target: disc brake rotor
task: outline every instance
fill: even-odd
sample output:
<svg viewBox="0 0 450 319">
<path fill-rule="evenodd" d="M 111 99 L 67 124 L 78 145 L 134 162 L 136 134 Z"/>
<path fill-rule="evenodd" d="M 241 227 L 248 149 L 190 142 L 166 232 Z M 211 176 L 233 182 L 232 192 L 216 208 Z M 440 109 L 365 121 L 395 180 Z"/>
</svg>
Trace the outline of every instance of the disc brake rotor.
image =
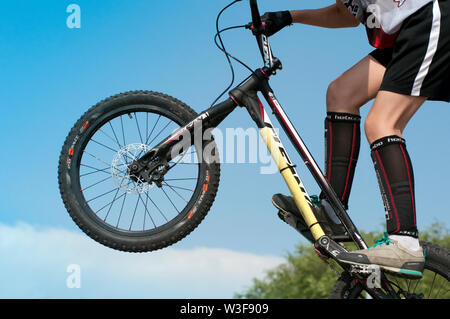
<svg viewBox="0 0 450 319">
<path fill-rule="evenodd" d="M 130 163 L 134 161 L 151 149 L 147 144 L 135 143 L 124 146 L 116 153 L 111 164 L 111 172 L 113 180 L 116 186 L 124 192 L 130 194 L 142 194 L 147 192 L 155 186 L 148 183 L 134 175 L 130 175 L 128 167 Z"/>
</svg>

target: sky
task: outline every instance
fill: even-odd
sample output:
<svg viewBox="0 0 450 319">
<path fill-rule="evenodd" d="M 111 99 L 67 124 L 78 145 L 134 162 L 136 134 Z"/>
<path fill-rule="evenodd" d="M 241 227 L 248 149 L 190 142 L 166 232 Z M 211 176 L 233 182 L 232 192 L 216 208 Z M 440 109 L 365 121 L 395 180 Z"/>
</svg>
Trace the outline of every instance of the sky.
<svg viewBox="0 0 450 319">
<path fill-rule="evenodd" d="M 161 251 L 143 254 L 133 254 L 117 252 L 96 243 L 82 233 L 70 218 L 60 198 L 57 181 L 57 168 L 59 153 L 66 136 L 77 119 L 90 107 L 106 97 L 130 90 L 151 90 L 173 95 L 201 113 L 225 89 L 231 78 L 225 58 L 213 43 L 216 15 L 229 1 L 186 0 L 174 1 L 123 0 L 95 1 L 82 0 L 34 2 L 19 0 L 2 3 L 0 18 L 0 96 L 2 114 L 0 175 L 0 298 L 227 298 L 251 285 L 252 278 L 262 278 L 267 270 L 283 262 L 283 258 L 300 243 L 307 243 L 297 233 L 279 220 L 271 202 L 272 194 L 289 192 L 278 174 L 261 174 L 261 163 L 223 164 L 219 191 L 210 213 L 195 231 L 181 242 Z M 323 166 L 323 124 L 325 113 L 325 93 L 330 82 L 370 52 L 363 28 L 331 30 L 298 25 L 288 28 L 270 39 L 274 53 L 283 62 L 284 68 L 271 82 L 276 95 L 319 164 Z M 450 173 L 446 168 L 450 151 L 447 140 L 450 132 L 447 122 L 448 103 L 427 102 L 411 121 L 404 134 L 415 170 L 417 214 L 419 230 L 436 221 L 448 225 L 448 183 Z M 382 231 L 384 227 L 384 211 L 367 143 L 363 141 L 350 202 L 350 215 L 359 229 Z M 255 40 L 248 31 L 240 30 L 224 34 L 225 44 L 230 52 L 256 69 L 262 64 Z M 288 0 L 260 0 L 261 12 L 326 6 L 334 1 L 313 2 Z M 224 14 L 221 26 L 243 25 L 251 20 L 247 2 L 243 1 Z M 316 194 L 320 191 L 283 133 L 284 142 L 310 194 Z M 238 109 L 221 124 L 221 129 L 255 127 L 245 110 Z M 66 8 L 75 3 L 81 8 L 81 28 L 68 29 Z M 72 265 L 79 265 L 81 287 L 68 288 Z M 236 76 L 238 82 L 249 74 L 237 65 Z M 363 120 L 371 108 L 369 104 L 362 109 Z"/>
</svg>

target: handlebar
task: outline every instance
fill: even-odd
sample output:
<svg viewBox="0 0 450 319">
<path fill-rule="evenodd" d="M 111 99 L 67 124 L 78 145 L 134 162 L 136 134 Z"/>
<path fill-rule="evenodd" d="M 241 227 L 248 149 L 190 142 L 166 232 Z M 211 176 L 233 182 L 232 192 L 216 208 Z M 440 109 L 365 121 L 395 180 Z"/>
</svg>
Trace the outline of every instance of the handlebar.
<svg viewBox="0 0 450 319">
<path fill-rule="evenodd" d="M 275 74 L 275 69 L 281 69 L 281 64 L 278 59 L 274 58 L 269 42 L 268 37 L 264 34 L 265 29 L 265 25 L 262 21 L 257 2 L 257 0 L 249 0 L 250 4 L 252 19 L 252 24 L 251 29 L 257 40 L 258 44 L 264 63 L 265 67 L 271 70 L 272 74 Z"/>
<path fill-rule="evenodd" d="M 263 26 L 257 2 L 257 0 L 250 0 L 250 4 L 252 19 L 253 26 L 253 30 L 255 34 L 261 34 L 263 31 Z"/>
</svg>

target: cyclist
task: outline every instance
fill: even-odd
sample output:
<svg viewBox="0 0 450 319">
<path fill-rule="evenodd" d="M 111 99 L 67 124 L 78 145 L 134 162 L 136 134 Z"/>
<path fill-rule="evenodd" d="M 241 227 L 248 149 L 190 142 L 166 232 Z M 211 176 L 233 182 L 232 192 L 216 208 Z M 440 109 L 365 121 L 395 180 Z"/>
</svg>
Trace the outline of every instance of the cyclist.
<svg viewBox="0 0 450 319">
<path fill-rule="evenodd" d="M 370 44 L 376 49 L 331 83 L 327 92 L 327 116 L 325 120 L 325 137 L 326 149 L 325 170 L 327 178 L 347 209 L 348 201 L 360 147 L 360 108 L 374 98 L 374 103 L 365 121 L 365 134 L 371 146 L 371 152 L 386 212 L 387 235 L 370 249 L 341 254 L 337 257 L 344 262 L 355 265 L 376 265 L 398 274 L 421 277 L 424 265 L 424 254 L 418 239 L 413 169 L 402 133 L 411 118 L 426 100 L 433 100 L 450 102 L 450 0 L 336 0 L 335 4 L 321 9 L 274 12 L 268 12 L 262 17 L 266 25 L 266 33 L 269 37 L 292 23 L 298 23 L 330 28 L 356 27 L 362 23 L 366 28 Z M 285 196 L 283 200 L 293 200 Z"/>
</svg>

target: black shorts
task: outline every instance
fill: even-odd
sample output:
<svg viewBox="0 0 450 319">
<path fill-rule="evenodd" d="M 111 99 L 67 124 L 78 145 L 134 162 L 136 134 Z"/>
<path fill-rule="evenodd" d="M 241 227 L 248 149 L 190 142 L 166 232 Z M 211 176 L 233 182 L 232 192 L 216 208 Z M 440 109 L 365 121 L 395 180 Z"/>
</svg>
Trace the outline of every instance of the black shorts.
<svg viewBox="0 0 450 319">
<path fill-rule="evenodd" d="M 377 49 L 369 54 L 386 68 L 386 72 L 380 90 L 384 90 L 412 96 L 422 96 L 432 100 L 450 102 L 450 0 L 435 0 L 427 5 L 405 20 L 400 31 L 393 48 L 385 49 Z"/>
</svg>

